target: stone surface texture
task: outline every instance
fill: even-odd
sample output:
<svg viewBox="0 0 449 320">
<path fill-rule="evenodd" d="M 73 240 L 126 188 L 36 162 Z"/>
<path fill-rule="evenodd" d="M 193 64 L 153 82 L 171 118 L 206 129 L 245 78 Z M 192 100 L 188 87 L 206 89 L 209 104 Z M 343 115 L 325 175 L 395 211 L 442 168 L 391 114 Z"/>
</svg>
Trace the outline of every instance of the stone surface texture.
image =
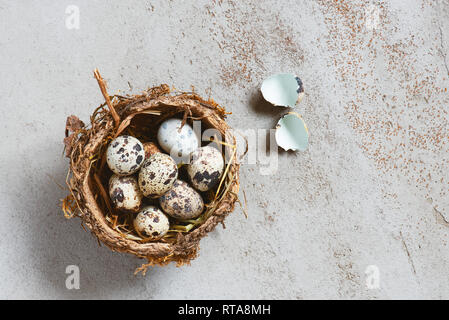
<svg viewBox="0 0 449 320">
<path fill-rule="evenodd" d="M 0 298 L 125 299 L 312 299 L 449 298 L 449 114 L 449 0 L 370 1 L 308 1 L 304 0 L 262 1 L 80 1 L 0 1 L 0 94 L 1 98 L 0 209 L 2 220 L 0 227 Z M 293 110 L 302 115 L 310 130 L 309 150 L 302 152 L 278 152 L 277 170 L 269 169 L 262 154 L 254 164 L 246 163 L 241 168 L 241 186 L 247 197 L 248 220 L 238 207 L 227 219 L 225 231 L 220 226 L 201 242 L 200 256 L 188 266 L 152 267 L 145 277 L 132 273 L 143 261 L 128 255 L 111 252 L 81 227 L 79 220 L 65 220 L 60 208 L 68 165 L 63 153 L 65 118 L 73 113 L 88 124 L 90 113 L 104 101 L 92 73 L 97 67 L 108 83 L 109 93 L 139 93 L 150 86 L 167 83 L 180 90 L 190 90 L 192 84 L 198 93 L 211 96 L 230 111 L 229 122 L 236 129 L 260 129 L 262 139 L 287 110 L 265 103 L 258 90 L 263 79 L 277 72 L 292 72 L 302 77 L 306 96 Z M 77 265 L 80 269 L 80 290 L 66 289 L 66 266 Z M 79 30 L 66 27 L 71 6 L 79 8 Z M 380 273 L 379 289 L 366 285 L 374 267 Z"/>
</svg>

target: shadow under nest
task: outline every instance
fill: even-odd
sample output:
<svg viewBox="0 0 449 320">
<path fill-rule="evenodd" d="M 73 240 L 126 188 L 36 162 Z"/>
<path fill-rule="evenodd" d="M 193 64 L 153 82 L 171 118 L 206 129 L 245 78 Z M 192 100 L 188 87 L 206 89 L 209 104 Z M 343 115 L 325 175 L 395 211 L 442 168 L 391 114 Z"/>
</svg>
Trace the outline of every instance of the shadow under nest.
<svg viewBox="0 0 449 320">
<path fill-rule="evenodd" d="M 192 92 L 172 93 L 166 84 L 151 88 L 142 94 L 131 96 L 108 96 L 103 81 L 99 73 L 97 79 L 106 102 L 95 109 L 90 119 L 91 125 L 87 126 L 74 115 L 67 118 L 65 143 L 66 156 L 71 160 L 66 182 L 71 193 L 63 200 L 63 212 L 69 218 L 76 216 L 81 218 L 83 227 L 87 226 L 99 241 L 114 251 L 130 253 L 138 257 L 147 259 L 148 262 L 135 270 L 145 272 L 148 267 L 155 264 L 164 265 L 173 261 L 180 265 L 187 263 L 197 256 L 200 240 L 216 227 L 217 223 L 222 223 L 227 215 L 234 210 L 235 202 L 240 202 L 238 198 L 239 186 L 239 165 L 236 154 L 236 140 L 225 120 L 226 111 L 211 99 L 207 100 Z M 172 117 L 182 118 L 184 123 L 191 123 L 195 120 L 200 120 L 202 131 L 212 128 L 220 132 L 221 136 L 213 142 L 221 145 L 225 159 L 226 166 L 220 183 L 211 190 L 202 194 L 205 204 L 204 212 L 196 219 L 184 221 L 170 218 L 171 226 L 169 232 L 160 240 L 151 242 L 140 237 L 133 232 L 132 215 L 117 212 L 111 205 L 107 191 L 108 181 L 112 173 L 106 164 L 106 149 L 109 142 L 117 136 L 125 134 L 133 136 L 143 142 L 156 142 L 157 131 L 161 122 Z M 154 204 L 154 200 L 147 199 L 147 205 Z M 180 175 L 182 180 L 183 171 L 181 166 Z"/>
</svg>

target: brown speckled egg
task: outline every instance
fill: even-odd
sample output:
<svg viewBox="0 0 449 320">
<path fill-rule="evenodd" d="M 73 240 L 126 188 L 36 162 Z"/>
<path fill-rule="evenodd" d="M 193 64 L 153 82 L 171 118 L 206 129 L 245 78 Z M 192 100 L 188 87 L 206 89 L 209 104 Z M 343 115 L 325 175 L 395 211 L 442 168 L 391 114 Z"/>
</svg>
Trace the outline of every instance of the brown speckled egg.
<svg viewBox="0 0 449 320">
<path fill-rule="evenodd" d="M 157 198 L 161 196 L 166 192 L 171 189 L 178 176 L 178 170 L 175 160 L 166 154 L 160 153 L 155 153 L 146 160 L 145 161 L 139 173 L 138 181 L 140 189 L 145 196 L 151 198 Z"/>
<path fill-rule="evenodd" d="M 152 155 L 156 153 L 161 152 L 161 151 L 155 143 L 151 142 L 147 142 L 143 144 L 144 149 L 145 153 L 145 159 L 147 159 Z"/>
<path fill-rule="evenodd" d="M 158 240 L 166 234 L 169 229 L 169 221 L 166 215 L 158 208 L 154 206 L 146 206 L 139 212 L 134 220 L 134 227 L 136 231 L 141 237 L 153 240 Z"/>
<path fill-rule="evenodd" d="M 120 175 L 120 176 L 133 174 L 140 168 L 144 160 L 145 154 L 142 143 L 136 138 L 131 136 L 124 135 L 118 137 L 111 141 L 107 149 L 107 163 L 110 169 L 116 174 Z"/>
<path fill-rule="evenodd" d="M 141 205 L 143 196 L 138 186 L 137 179 L 133 176 L 119 176 L 115 174 L 110 177 L 109 183 L 109 194 L 112 201 L 114 207 L 122 211 L 129 212 L 139 212 Z"/>
<path fill-rule="evenodd" d="M 207 146 L 196 149 L 191 155 L 191 161 L 187 168 L 188 174 L 193 187 L 200 191 L 205 191 L 209 190 L 218 183 L 223 173 L 224 167 L 224 162 L 222 154 L 215 148 L 210 146 Z"/>
<path fill-rule="evenodd" d="M 202 213 L 204 206 L 203 200 L 200 194 L 191 187 L 185 182 L 181 180 L 177 180 L 174 184 L 171 190 L 167 192 L 159 198 L 159 202 L 164 212 L 175 218 L 180 219 L 190 219 L 198 217 Z"/>
</svg>

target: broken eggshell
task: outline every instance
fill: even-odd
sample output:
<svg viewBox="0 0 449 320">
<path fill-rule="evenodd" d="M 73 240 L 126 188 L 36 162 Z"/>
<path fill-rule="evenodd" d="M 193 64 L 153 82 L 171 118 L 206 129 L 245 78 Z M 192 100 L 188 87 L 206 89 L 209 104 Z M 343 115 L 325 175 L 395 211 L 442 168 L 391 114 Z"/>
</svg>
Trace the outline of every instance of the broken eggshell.
<svg viewBox="0 0 449 320">
<path fill-rule="evenodd" d="M 293 107 L 297 103 L 301 101 L 304 95 L 304 91 L 303 84 L 301 80 L 298 76 L 291 74 L 286 73 L 282 73 L 271 76 L 262 82 L 261 88 L 261 92 L 265 100 L 277 106 L 289 107 Z"/>
<path fill-rule="evenodd" d="M 289 112 L 280 119 L 277 124 L 276 129 L 275 136 L 277 144 L 286 151 L 290 150 L 297 151 L 297 150 L 304 151 L 307 149 L 308 144 L 309 132 L 307 126 L 302 118 L 299 114 L 293 112 Z"/>
</svg>

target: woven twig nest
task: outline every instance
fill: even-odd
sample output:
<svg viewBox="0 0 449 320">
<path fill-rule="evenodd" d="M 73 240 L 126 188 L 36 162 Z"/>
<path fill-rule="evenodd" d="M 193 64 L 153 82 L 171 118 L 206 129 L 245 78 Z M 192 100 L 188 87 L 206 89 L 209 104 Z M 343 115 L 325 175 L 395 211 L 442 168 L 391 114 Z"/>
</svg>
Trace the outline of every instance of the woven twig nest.
<svg viewBox="0 0 449 320">
<path fill-rule="evenodd" d="M 63 202 L 63 209 L 66 217 L 79 216 L 83 226 L 87 226 L 99 241 L 114 251 L 130 253 L 149 261 L 136 270 L 145 272 L 148 266 L 156 264 L 163 265 L 173 261 L 180 265 L 187 263 L 197 255 L 200 240 L 219 223 L 223 223 L 224 219 L 234 208 L 239 188 L 239 165 L 236 159 L 236 141 L 225 120 L 226 111 L 211 99 L 206 100 L 194 93 L 171 93 L 167 84 L 149 89 L 141 95 L 129 96 L 108 96 L 102 79 L 96 71 L 96 76 L 107 102 L 94 110 L 90 120 L 90 126 L 86 126 L 75 116 L 68 117 L 65 137 L 66 156 L 70 158 L 70 166 L 66 182 L 71 192 Z M 112 208 L 108 198 L 108 180 L 112 173 L 105 164 L 106 150 L 109 142 L 117 136 L 126 134 L 134 136 L 144 142 L 155 142 L 158 126 L 166 118 L 178 117 L 187 123 L 197 120 L 201 120 L 202 130 L 213 128 L 219 131 L 223 140 L 216 139 L 215 143 L 220 143 L 226 160 L 225 171 L 219 185 L 203 196 L 206 206 L 201 216 L 193 221 L 173 221 L 169 232 L 161 239 L 156 242 L 146 241 L 133 232 L 129 215 L 118 213 Z"/>
</svg>

